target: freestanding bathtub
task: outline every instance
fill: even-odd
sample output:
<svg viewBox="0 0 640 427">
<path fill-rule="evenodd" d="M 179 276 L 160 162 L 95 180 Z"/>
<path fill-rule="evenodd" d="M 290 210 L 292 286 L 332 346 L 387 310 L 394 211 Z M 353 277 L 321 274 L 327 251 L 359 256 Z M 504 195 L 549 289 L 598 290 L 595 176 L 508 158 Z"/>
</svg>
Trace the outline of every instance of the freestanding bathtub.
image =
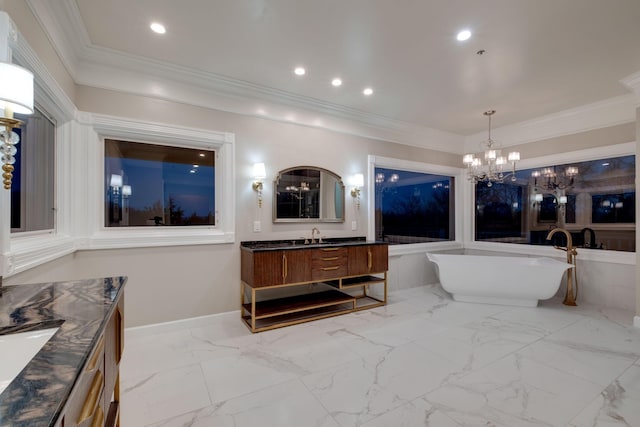
<svg viewBox="0 0 640 427">
<path fill-rule="evenodd" d="M 545 258 L 463 255 L 427 253 L 428 259 L 436 265 L 436 270 L 441 284 L 445 291 L 450 292 L 455 301 L 535 307 L 539 301 L 553 297 L 559 289 L 565 271 L 575 266 L 568 263 L 549 258 Z"/>
</svg>

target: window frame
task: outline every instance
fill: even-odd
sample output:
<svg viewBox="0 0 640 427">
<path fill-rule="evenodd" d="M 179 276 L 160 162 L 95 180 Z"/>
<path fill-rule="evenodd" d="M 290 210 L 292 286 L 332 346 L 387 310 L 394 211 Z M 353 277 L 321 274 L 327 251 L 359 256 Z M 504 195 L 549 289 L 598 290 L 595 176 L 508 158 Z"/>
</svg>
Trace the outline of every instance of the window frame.
<svg viewBox="0 0 640 427">
<path fill-rule="evenodd" d="M 466 200 L 465 212 L 470 212 L 464 219 L 465 224 L 464 249 L 487 251 L 499 253 L 507 253 L 534 256 L 548 256 L 557 257 L 561 255 L 553 247 L 495 242 L 475 241 L 475 217 L 473 213 L 475 208 L 475 189 L 473 184 L 465 179 L 468 196 Z M 555 164 L 565 164 L 574 162 L 591 161 L 601 159 L 631 155 L 636 155 L 636 142 L 627 142 L 629 143 L 616 144 L 544 156 L 523 159 L 517 164 L 516 175 L 519 170 L 537 168 Z M 580 247 L 579 252 L 580 259 L 587 261 L 597 261 L 630 265 L 636 265 L 636 252 L 608 251 L 596 250 Z"/>
<path fill-rule="evenodd" d="M 193 245 L 231 243 L 235 243 L 235 187 L 234 180 L 235 148 L 235 136 L 231 133 L 206 130 L 90 113 L 83 113 L 87 116 L 84 121 L 89 122 L 94 133 L 89 155 L 95 165 L 93 177 L 89 179 L 89 194 L 93 195 L 91 203 L 91 223 L 89 237 L 79 244 L 79 249 L 102 249 Z M 106 227 L 104 216 L 104 187 L 105 139 L 112 139 L 194 149 L 214 150 L 216 154 L 215 180 L 216 184 L 216 225 L 149 227 Z"/>
<path fill-rule="evenodd" d="M 372 196 L 375 188 L 375 167 L 405 170 L 415 172 L 453 177 L 455 182 L 454 189 L 454 201 L 455 207 L 453 229 L 455 240 L 433 242 L 413 243 L 389 246 L 389 256 L 422 253 L 427 251 L 450 250 L 463 249 L 463 211 L 466 194 L 466 187 L 463 183 L 466 179 L 464 174 L 465 170 L 460 168 L 406 160 L 381 156 L 369 155 L 368 160 L 367 186 L 370 190 L 367 204 L 368 222 L 367 237 L 370 241 L 375 239 L 375 197 Z"/>
</svg>

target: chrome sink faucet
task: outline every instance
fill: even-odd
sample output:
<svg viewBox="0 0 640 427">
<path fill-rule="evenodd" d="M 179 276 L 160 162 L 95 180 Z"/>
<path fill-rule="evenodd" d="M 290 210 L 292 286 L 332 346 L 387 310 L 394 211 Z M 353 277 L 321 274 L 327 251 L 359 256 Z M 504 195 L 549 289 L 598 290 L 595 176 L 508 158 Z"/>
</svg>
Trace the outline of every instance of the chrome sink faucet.
<svg viewBox="0 0 640 427">
<path fill-rule="evenodd" d="M 320 232 L 318 228 L 314 227 L 312 229 L 312 233 L 311 242 L 309 243 L 313 244 L 317 243 L 315 239 L 315 236 L 316 232 L 317 232 L 319 236 Z M 321 239 L 319 239 L 318 243 L 321 243 Z"/>
</svg>

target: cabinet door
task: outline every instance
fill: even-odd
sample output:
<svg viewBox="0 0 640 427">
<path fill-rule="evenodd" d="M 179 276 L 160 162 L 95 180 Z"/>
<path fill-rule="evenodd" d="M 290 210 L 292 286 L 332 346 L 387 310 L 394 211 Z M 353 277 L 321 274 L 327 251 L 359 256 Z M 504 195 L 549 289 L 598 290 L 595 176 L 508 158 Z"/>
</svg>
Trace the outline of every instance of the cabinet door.
<svg viewBox="0 0 640 427">
<path fill-rule="evenodd" d="M 311 252 L 308 250 L 292 250 L 288 251 L 267 251 L 254 253 L 254 274 L 253 287 L 261 287 L 309 281 L 311 280 L 311 271 L 310 267 L 311 259 Z"/>
<path fill-rule="evenodd" d="M 348 262 L 348 270 L 350 276 L 384 272 L 388 270 L 388 245 L 364 245 L 362 246 L 357 246 L 349 247 Z"/>
</svg>

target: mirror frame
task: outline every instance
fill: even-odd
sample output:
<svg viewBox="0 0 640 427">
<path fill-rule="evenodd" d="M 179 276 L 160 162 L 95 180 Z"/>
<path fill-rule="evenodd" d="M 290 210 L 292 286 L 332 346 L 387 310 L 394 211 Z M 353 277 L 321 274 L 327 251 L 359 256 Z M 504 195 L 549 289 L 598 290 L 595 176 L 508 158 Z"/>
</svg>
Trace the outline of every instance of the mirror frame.
<svg viewBox="0 0 640 427">
<path fill-rule="evenodd" d="M 273 223 L 345 223 L 345 212 L 346 208 L 345 203 L 345 186 L 340 176 L 332 171 L 320 167 L 310 166 L 297 166 L 281 170 L 274 181 L 273 198 L 273 205 L 272 219 Z M 278 185 L 283 174 L 299 169 L 309 169 L 323 173 L 323 172 L 335 178 L 340 185 L 342 192 L 342 215 L 338 218 L 278 218 L 277 214 L 278 196 Z"/>
</svg>

